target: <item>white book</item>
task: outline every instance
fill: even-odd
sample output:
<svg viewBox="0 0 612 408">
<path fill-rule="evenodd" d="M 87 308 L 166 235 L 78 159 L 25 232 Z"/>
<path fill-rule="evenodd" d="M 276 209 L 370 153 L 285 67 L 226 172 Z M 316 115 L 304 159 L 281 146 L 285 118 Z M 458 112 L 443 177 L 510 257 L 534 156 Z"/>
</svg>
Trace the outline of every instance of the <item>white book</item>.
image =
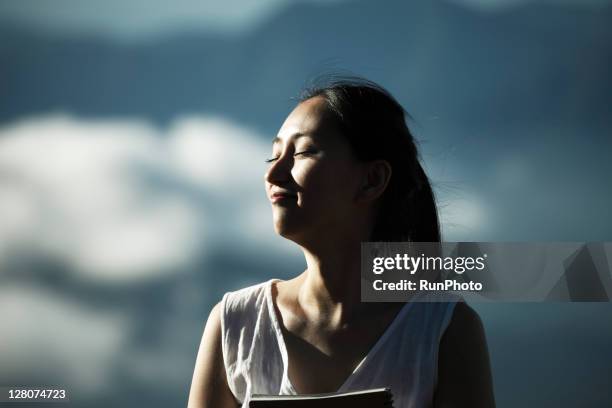
<svg viewBox="0 0 612 408">
<path fill-rule="evenodd" d="M 390 388 L 374 388 L 368 389 L 337 393 L 304 394 L 296 395 L 271 395 L 255 394 L 250 398 L 249 408 L 306 408 L 310 407 L 327 408 L 340 408 L 344 407 L 351 408 L 392 408 L 392 394 Z"/>
</svg>

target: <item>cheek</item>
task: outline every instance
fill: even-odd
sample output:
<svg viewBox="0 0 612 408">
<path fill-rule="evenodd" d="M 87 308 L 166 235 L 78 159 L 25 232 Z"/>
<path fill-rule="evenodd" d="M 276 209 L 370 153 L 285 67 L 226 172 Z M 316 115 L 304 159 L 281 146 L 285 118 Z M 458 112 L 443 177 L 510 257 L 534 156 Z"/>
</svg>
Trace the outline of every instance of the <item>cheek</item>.
<svg viewBox="0 0 612 408">
<path fill-rule="evenodd" d="M 356 190 L 356 184 L 358 177 L 354 169 L 347 166 L 341 166 L 335 163 L 321 161 L 319 162 L 312 162 L 295 168 L 294 179 L 300 187 L 304 200 L 321 202 L 329 206 L 333 202 L 349 204 L 353 197 Z"/>
</svg>

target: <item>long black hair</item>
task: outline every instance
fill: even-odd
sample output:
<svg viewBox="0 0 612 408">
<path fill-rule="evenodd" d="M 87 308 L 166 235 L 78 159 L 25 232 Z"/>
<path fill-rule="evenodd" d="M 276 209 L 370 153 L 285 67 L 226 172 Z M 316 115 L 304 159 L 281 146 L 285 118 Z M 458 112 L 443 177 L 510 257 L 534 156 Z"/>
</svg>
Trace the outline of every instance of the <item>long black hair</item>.
<svg viewBox="0 0 612 408">
<path fill-rule="evenodd" d="M 331 77 L 318 80 L 319 84 L 306 88 L 299 97 L 300 102 L 319 96 L 325 99 L 329 111 L 336 121 L 342 134 L 347 138 L 357 158 L 362 161 L 385 160 L 390 164 L 392 171 L 391 179 L 383 195 L 370 241 L 387 241 L 440 242 L 440 229 L 436 203 L 430 182 L 421 165 L 415 140 L 406 123 L 406 117 L 410 117 L 398 101 L 386 89 L 371 81 L 356 77 Z"/>
</svg>

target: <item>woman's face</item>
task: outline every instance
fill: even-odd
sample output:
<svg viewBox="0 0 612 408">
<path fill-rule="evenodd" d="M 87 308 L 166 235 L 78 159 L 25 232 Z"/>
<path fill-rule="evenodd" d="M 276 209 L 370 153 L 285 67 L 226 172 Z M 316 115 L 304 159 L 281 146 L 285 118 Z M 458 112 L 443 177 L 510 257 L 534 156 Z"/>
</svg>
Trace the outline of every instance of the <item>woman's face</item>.
<svg viewBox="0 0 612 408">
<path fill-rule="evenodd" d="M 275 229 L 278 234 L 298 242 L 337 236 L 350 231 L 354 226 L 356 217 L 363 207 L 358 205 L 357 197 L 363 176 L 364 166 L 355 159 L 348 143 L 336 128 L 334 122 L 325 109 L 325 100 L 321 97 L 314 97 L 299 104 L 286 119 L 273 142 L 270 164 L 265 176 L 266 193 L 271 202 Z"/>
</svg>

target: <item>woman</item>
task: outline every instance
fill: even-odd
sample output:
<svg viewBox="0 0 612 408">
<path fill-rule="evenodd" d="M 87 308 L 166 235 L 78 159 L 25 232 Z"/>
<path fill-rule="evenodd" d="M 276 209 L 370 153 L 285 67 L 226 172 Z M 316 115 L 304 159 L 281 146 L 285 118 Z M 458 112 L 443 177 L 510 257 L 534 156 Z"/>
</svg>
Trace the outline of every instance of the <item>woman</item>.
<svg viewBox="0 0 612 408">
<path fill-rule="evenodd" d="M 308 91 L 286 119 L 273 143 L 265 184 L 272 208 L 275 232 L 299 245 L 304 253 L 307 269 L 291 280 L 275 279 L 225 294 L 211 312 L 205 328 L 196 363 L 189 399 L 189 407 L 247 407 L 250 394 L 294 394 L 344 391 L 390 385 L 396 408 L 415 407 L 493 407 L 494 403 L 486 342 L 480 320 L 474 311 L 463 302 L 361 303 L 360 298 L 360 244 L 364 241 L 440 241 L 436 207 L 430 184 L 420 164 L 413 138 L 406 125 L 404 109 L 388 92 L 368 80 L 335 80 L 329 85 Z"/>
</svg>

